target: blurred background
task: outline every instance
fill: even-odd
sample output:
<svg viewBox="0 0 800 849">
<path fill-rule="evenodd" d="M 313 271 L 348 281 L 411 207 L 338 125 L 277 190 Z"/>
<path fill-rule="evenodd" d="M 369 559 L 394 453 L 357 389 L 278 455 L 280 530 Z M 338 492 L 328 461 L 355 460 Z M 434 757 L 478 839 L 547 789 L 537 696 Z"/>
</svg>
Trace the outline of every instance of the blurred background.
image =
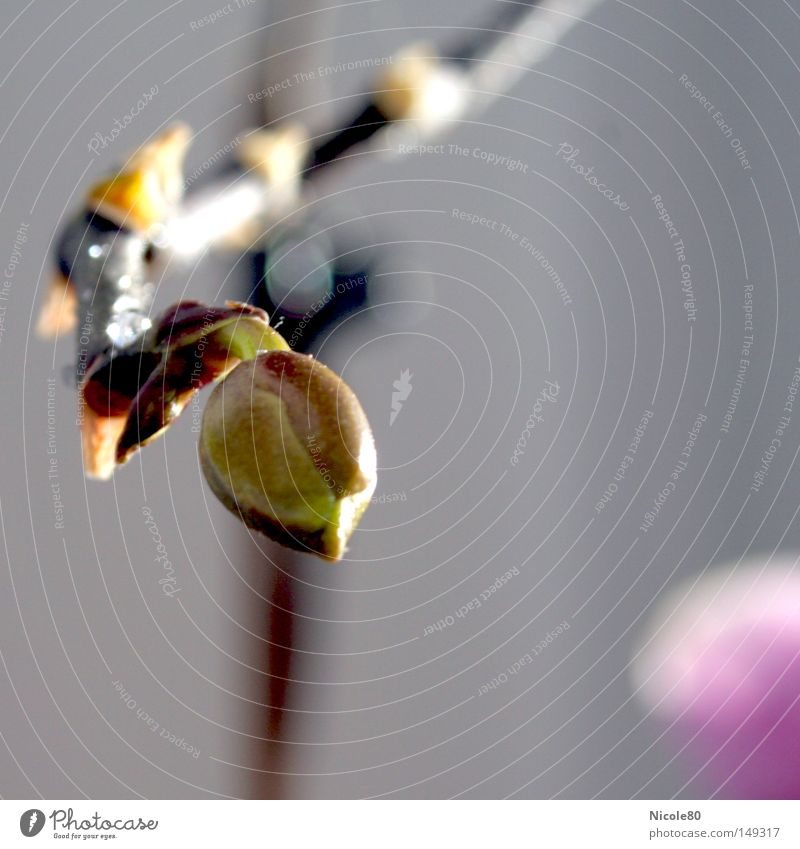
<svg viewBox="0 0 800 849">
<path fill-rule="evenodd" d="M 52 269 L 52 240 L 94 180 L 171 121 L 183 119 L 196 131 L 185 173 L 205 172 L 245 129 L 292 116 L 319 133 L 342 124 L 374 84 L 376 66 L 413 41 L 448 49 L 491 19 L 503 2 L 388 0 L 319 4 L 307 1 L 75 2 L 55 10 L 36 2 L 2 11 L 0 318 L 2 472 L 0 476 L 0 795 L 19 798 L 339 797 L 700 798 L 753 793 L 761 748 L 780 720 L 798 722 L 797 610 L 765 624 L 774 600 L 794 593 L 800 407 L 794 407 L 800 362 L 797 212 L 800 8 L 796 0 L 601 3 L 505 95 L 447 129 L 440 150 L 414 155 L 370 154 L 318 197 L 312 218 L 333 229 L 327 250 L 350 251 L 371 268 L 365 307 L 319 334 L 311 349 L 355 389 L 374 427 L 381 473 L 375 497 L 341 565 L 286 553 L 244 529 L 211 495 L 199 472 L 192 411 L 105 484 L 83 480 L 73 387 L 62 373 L 77 357 L 73 335 L 45 344 L 31 329 Z M 767 632 L 707 711 L 674 723 L 697 701 L 690 685 L 683 701 L 667 699 L 693 662 L 692 637 L 709 614 L 742 632 L 720 664 L 749 642 L 755 622 Z M 255 264 L 251 256 L 219 252 L 168 272 L 158 285 L 157 310 L 184 296 L 214 302 L 253 293 Z M 714 591 L 678 631 L 661 628 L 711 574 L 723 584 L 743 566 L 760 593 L 750 618 Z M 756 670 L 752 708 L 781 681 L 774 722 L 720 731 L 731 693 Z M 797 744 L 774 749 L 788 779 L 769 793 L 791 795 Z M 153 526 L 167 551 L 176 591 L 165 595 Z M 782 663 L 768 665 L 771 629 L 781 636 Z M 110 135 L 118 120 L 124 128 L 96 153 L 89 140 Z M 126 120 L 144 92 L 156 90 L 144 108 Z M 686 660 L 665 663 L 682 640 Z M 716 757 L 734 737 L 738 756 Z"/>
</svg>

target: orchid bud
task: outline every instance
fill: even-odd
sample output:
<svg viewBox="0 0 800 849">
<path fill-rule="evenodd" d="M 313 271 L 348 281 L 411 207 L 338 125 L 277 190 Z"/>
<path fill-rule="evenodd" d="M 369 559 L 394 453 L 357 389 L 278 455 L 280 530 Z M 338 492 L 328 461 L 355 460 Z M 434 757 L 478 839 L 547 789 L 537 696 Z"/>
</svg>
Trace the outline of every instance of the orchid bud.
<svg viewBox="0 0 800 849">
<path fill-rule="evenodd" d="M 335 373 L 311 357 L 291 351 L 269 351 L 239 365 L 213 390 L 204 412 L 199 448 L 202 469 L 213 492 L 229 510 L 240 517 L 248 526 L 289 547 L 314 553 L 328 560 L 341 560 L 347 543 L 370 500 L 376 484 L 376 452 L 368 420 L 354 393 Z"/>
</svg>

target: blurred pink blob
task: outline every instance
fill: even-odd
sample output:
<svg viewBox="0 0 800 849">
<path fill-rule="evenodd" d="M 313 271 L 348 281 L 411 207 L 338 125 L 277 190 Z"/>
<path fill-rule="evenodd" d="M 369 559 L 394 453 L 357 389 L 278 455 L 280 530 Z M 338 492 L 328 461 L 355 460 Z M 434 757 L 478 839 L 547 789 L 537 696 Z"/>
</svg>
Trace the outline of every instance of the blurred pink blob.
<svg viewBox="0 0 800 849">
<path fill-rule="evenodd" d="M 683 749 L 682 756 L 709 785 L 709 792 L 722 797 L 749 799 L 800 799 L 800 569 L 790 557 L 768 564 L 752 562 L 732 569 L 717 569 L 697 580 L 683 583 L 660 602 L 632 666 L 638 692 L 652 712 L 669 723 L 669 741 Z"/>
</svg>

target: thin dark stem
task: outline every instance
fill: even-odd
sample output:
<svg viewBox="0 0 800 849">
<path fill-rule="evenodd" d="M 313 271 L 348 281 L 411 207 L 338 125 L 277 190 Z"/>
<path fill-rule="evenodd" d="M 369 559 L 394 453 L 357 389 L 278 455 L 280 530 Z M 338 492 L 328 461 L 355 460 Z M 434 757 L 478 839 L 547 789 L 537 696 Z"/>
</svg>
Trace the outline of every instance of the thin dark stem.
<svg viewBox="0 0 800 849">
<path fill-rule="evenodd" d="M 285 568 L 291 565 L 292 555 L 281 551 L 277 555 L 276 562 L 270 565 L 261 554 L 249 555 L 250 567 L 254 573 L 263 573 L 266 568 L 271 570 L 270 585 L 267 591 L 268 604 L 257 598 L 257 620 L 263 624 L 264 640 L 259 641 L 258 655 L 252 664 L 266 673 L 261 679 L 264 683 L 261 688 L 260 699 L 266 708 L 260 707 L 253 709 L 250 721 L 253 736 L 263 740 L 255 754 L 249 752 L 245 762 L 254 763 L 256 768 L 248 782 L 247 795 L 252 798 L 271 799 L 287 798 L 289 782 L 286 774 L 291 769 L 290 748 L 284 741 L 288 716 L 287 710 L 294 656 L 294 600 L 291 580 Z"/>
</svg>

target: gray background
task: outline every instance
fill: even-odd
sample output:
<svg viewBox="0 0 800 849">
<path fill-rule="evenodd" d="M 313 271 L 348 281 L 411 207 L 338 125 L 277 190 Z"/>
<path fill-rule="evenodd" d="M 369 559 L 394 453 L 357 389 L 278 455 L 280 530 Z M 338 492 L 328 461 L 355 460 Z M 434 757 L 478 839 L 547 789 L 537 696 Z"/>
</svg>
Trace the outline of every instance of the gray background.
<svg viewBox="0 0 800 849">
<path fill-rule="evenodd" d="M 377 494 L 404 493 L 405 501 L 372 505 L 341 566 L 285 555 L 246 533 L 203 487 L 189 415 L 106 485 L 83 481 L 73 396 L 60 371 L 76 354 L 72 337 L 45 344 L 30 329 L 50 271 L 50 240 L 90 180 L 175 117 L 196 129 L 187 174 L 264 114 L 246 95 L 296 72 L 345 59 L 382 57 L 413 40 L 453 41 L 448 28 L 481 24 L 492 2 L 361 2 L 274 23 L 315 9 L 311 2 L 255 3 L 197 31 L 190 23 L 224 5 L 220 0 L 77 2 L 58 8 L 38 2 L 2 12 L 2 268 L 23 222 L 29 235 L 8 290 L 2 357 L 0 792 L 5 797 L 371 796 L 704 797 L 717 790 L 679 756 L 635 693 L 628 669 L 651 606 L 665 587 L 725 560 L 796 547 L 797 421 L 793 419 L 762 490 L 747 491 L 775 429 L 798 357 L 798 151 L 800 7 L 796 1 L 605 2 L 500 102 L 450 130 L 443 141 L 515 157 L 529 167 L 515 174 L 473 158 L 437 154 L 398 161 L 373 156 L 318 206 L 329 222 L 365 217 L 341 231 L 362 247 L 386 242 L 369 311 L 321 340 L 319 355 L 355 388 L 373 422 L 382 470 Z M 291 570 L 296 646 L 285 741 L 273 759 L 264 754 L 265 622 L 270 585 L 278 570 Z M 340 118 L 344 98 L 370 86 L 369 69 L 313 80 L 266 102 L 271 120 L 296 110 L 318 131 Z M 244 264 L 220 255 L 163 279 L 158 296 L 161 307 L 183 294 L 218 301 L 248 285 Z M 729 432 L 719 430 L 739 369 L 745 282 L 754 284 L 755 352 Z M 698 412 L 709 417 L 676 491 L 646 535 L 637 528 L 666 481 Z M 572 296 L 566 307 L 542 267 L 511 238 L 453 218 L 454 207 L 504 223 L 542 250 Z M 673 247 L 650 198 L 660 193 L 685 243 L 697 306 L 696 322 L 688 322 Z M 56 529 L 48 476 L 47 379 L 57 378 L 55 434 L 65 529 Z M 594 510 L 645 410 L 654 411 L 636 461 L 605 511 Z M 555 154 L 567 142 L 631 207 L 623 212 L 599 195 Z M 149 505 L 179 578 L 180 595 L 167 599 L 141 507 Z M 160 93 L 101 157 L 86 147 L 94 132 L 107 132 L 154 83 Z M 702 90 L 745 146 L 751 170 L 744 170 L 723 132 L 678 80 L 684 73 Z M 546 378 L 560 383 L 516 468 L 509 461 Z M 564 620 L 571 626 L 505 685 L 479 696 L 479 688 L 506 670 Z M 391 388 L 403 368 L 412 371 L 413 391 L 390 429 Z M 520 572 L 469 616 L 454 613 L 514 566 Z M 152 732 L 136 708 L 201 752 L 197 759 Z M 426 627 L 450 615 L 453 625 L 425 636 Z M 120 699 L 115 680 L 136 700 L 132 710 Z"/>
</svg>

